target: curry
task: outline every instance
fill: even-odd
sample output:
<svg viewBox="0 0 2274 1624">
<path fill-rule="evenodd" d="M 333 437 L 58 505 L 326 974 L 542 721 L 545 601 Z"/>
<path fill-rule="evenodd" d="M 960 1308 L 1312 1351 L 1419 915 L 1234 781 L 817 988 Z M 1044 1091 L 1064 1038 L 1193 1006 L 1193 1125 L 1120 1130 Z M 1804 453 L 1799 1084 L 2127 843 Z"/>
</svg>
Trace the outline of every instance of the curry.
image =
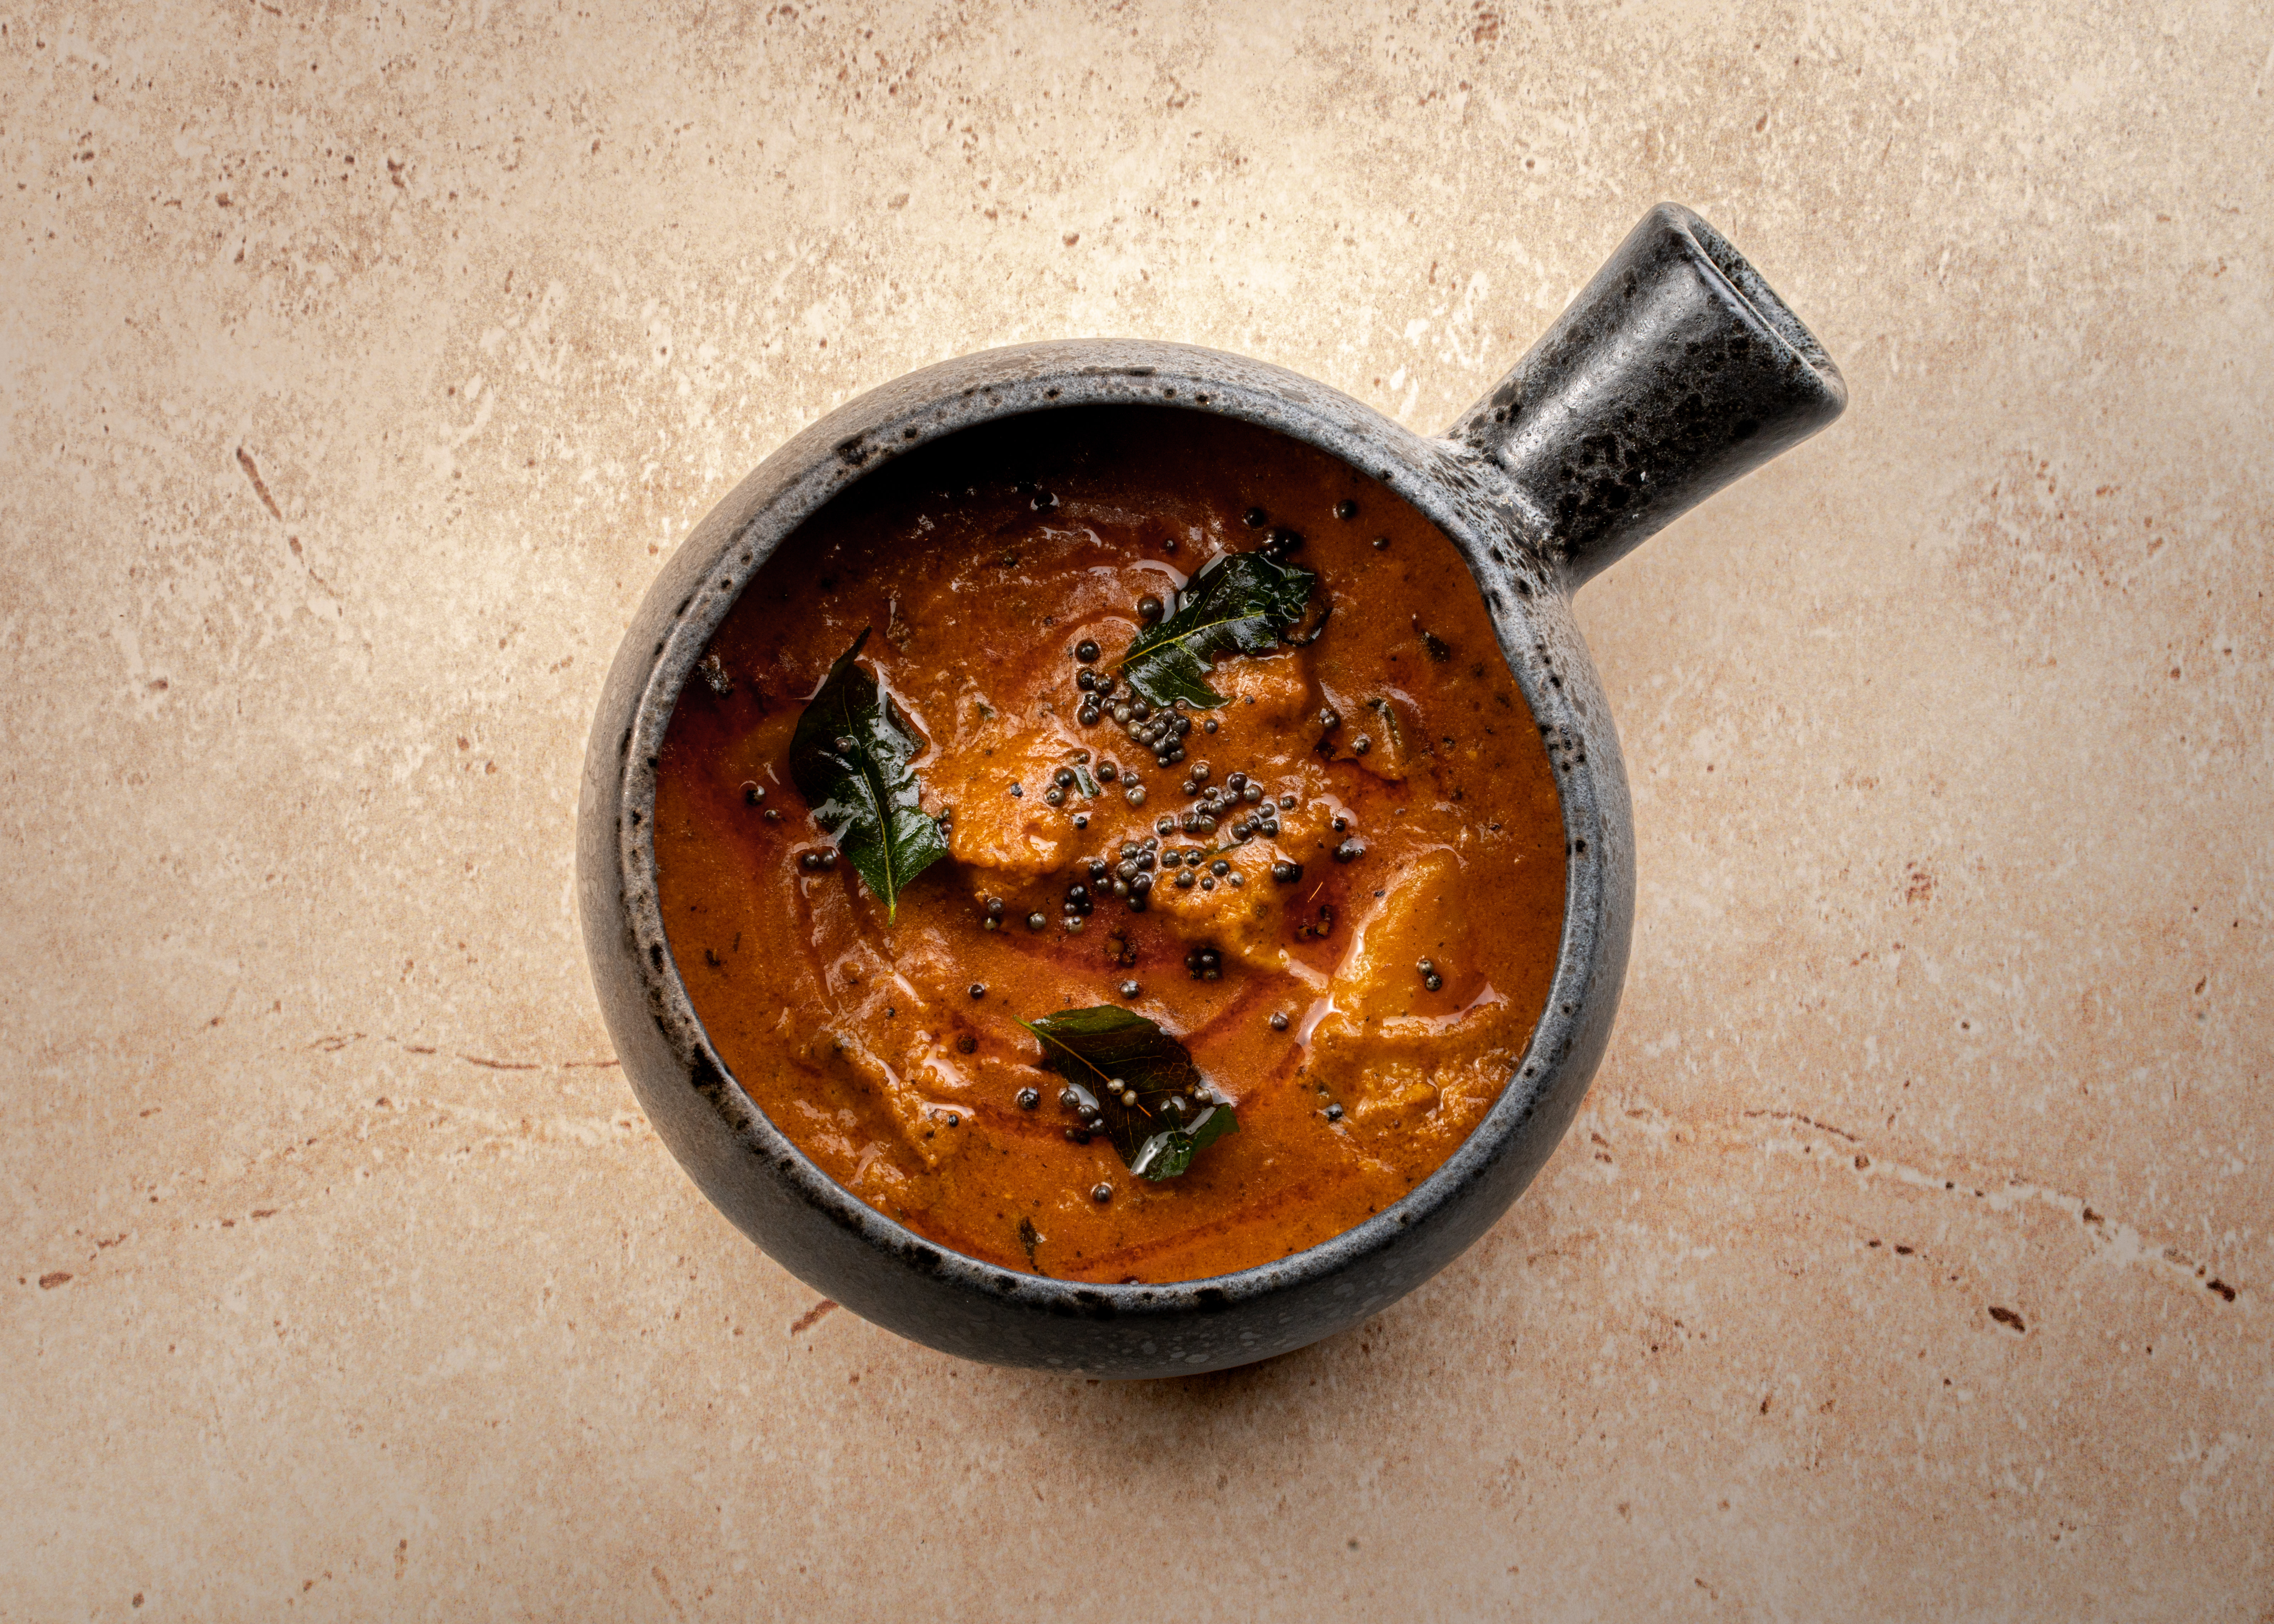
<svg viewBox="0 0 2274 1624">
<path fill-rule="evenodd" d="M 1444 1162 L 1497 1100 L 1546 1002 L 1563 922 L 1565 845 L 1552 768 L 1472 577 L 1453 546 L 1417 509 L 1322 450 L 1214 415 L 1134 406 L 1045 412 L 961 432 L 883 467 L 829 503 L 752 578 L 679 699 L 659 762 L 655 834 L 660 899 L 678 971 L 716 1049 L 757 1107 L 819 1167 L 859 1199 L 945 1248 L 1010 1268 L 1094 1282 L 1165 1282 L 1225 1274 L 1305 1250 L 1389 1207 Z"/>
</svg>

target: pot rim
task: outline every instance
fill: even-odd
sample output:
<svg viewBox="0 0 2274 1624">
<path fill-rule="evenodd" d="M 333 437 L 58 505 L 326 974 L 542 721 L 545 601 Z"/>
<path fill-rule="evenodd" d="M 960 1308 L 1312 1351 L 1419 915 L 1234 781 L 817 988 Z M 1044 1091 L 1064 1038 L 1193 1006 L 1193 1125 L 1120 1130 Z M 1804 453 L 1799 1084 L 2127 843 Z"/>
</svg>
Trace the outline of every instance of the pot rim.
<svg viewBox="0 0 2274 1624">
<path fill-rule="evenodd" d="M 776 449 L 696 526 L 654 583 L 618 650 L 607 686 L 642 666 L 629 726 L 618 742 L 594 738 L 592 755 L 614 743 L 618 763 L 590 763 L 584 817 L 608 816 L 606 841 L 646 1004 L 676 1061 L 695 1079 L 725 1083 L 711 1098 L 742 1151 L 771 1162 L 807 1202 L 877 1252 L 983 1298 L 1088 1318 L 1213 1312 L 1336 1275 L 1441 1212 L 1524 1139 L 1569 1059 L 1593 1068 L 1586 1031 L 1606 1029 L 1621 989 L 1627 942 L 1617 908 L 1630 858 L 1624 777 L 1608 711 L 1569 610 L 1569 584 L 1542 553 L 1525 512 L 1489 457 L 1452 441 L 1418 435 L 1363 403 L 1290 370 L 1221 351 L 1154 340 L 1054 340 L 975 352 L 906 374 L 840 406 Z M 1209 412 L 1258 425 L 1329 452 L 1420 510 L 1455 545 L 1483 594 L 1502 653 L 1547 751 L 1559 793 L 1566 841 L 1564 918 L 1547 1001 L 1495 1104 L 1443 1162 L 1397 1201 L 1352 1228 L 1291 1255 L 1226 1274 L 1155 1284 L 1096 1284 L 1021 1273 L 947 1249 L 866 1204 L 827 1175 L 756 1105 L 713 1047 L 680 977 L 658 898 L 653 836 L 656 762 L 681 691 L 742 591 L 783 543 L 841 492 L 899 455 L 983 423 L 1031 412 L 1122 404 Z M 686 592 L 651 650 L 633 646 L 657 599 L 674 581 Z M 597 966 L 605 944 L 587 939 Z"/>
</svg>

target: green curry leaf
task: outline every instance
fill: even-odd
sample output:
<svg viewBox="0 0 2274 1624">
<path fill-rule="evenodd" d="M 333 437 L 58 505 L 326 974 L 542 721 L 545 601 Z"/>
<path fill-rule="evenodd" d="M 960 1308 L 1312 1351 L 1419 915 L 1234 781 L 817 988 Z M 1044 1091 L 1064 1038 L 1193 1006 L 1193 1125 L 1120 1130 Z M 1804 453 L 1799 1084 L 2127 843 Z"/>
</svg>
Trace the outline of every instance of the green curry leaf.
<svg viewBox="0 0 2274 1624">
<path fill-rule="evenodd" d="M 1121 674 L 1131 688 L 1156 706 L 1180 697 L 1194 708 L 1215 708 L 1227 702 L 1207 680 L 1211 662 L 1218 653 L 1268 653 L 1302 618 L 1319 579 L 1316 574 L 1256 551 L 1222 554 L 1198 573 L 1180 594 L 1176 613 L 1137 636 L 1123 662 Z"/>
<path fill-rule="evenodd" d="M 876 680 L 855 661 L 869 635 L 865 629 L 832 668 L 800 717 L 790 745 L 789 763 L 793 778 L 817 820 L 894 917 L 898 896 L 922 870 L 948 853 L 939 822 L 921 809 L 919 779 L 912 763 L 923 745 Z"/>
<path fill-rule="evenodd" d="M 1044 1064 L 1067 1080 L 1087 1117 L 1093 1111 L 1132 1173 L 1156 1181 L 1186 1172 L 1198 1152 L 1238 1127 L 1233 1107 L 1216 1096 L 1181 1044 L 1153 1021 L 1121 1007 L 1097 1006 L 1061 1011 L 1022 1025 L 1042 1042 Z"/>
</svg>

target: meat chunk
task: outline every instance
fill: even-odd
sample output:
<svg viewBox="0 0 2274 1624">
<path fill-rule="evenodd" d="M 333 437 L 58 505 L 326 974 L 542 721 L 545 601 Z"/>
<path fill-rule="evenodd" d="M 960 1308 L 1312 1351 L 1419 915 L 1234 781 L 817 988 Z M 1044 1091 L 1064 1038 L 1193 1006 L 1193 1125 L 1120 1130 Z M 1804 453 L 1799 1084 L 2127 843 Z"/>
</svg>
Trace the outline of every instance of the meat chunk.
<svg viewBox="0 0 2274 1624">
<path fill-rule="evenodd" d="M 1459 1008 L 1464 990 L 1473 991 L 1477 981 L 1470 946 L 1469 897 L 1457 853 L 1441 847 L 1418 854 L 1383 888 L 1384 894 L 1357 923 L 1352 947 L 1332 977 L 1331 991 L 1337 1014 L 1362 1026 L 1423 1012 L 1440 1014 Z M 1438 994 L 1428 994 L 1420 964 L 1427 959 L 1446 983 Z"/>
<path fill-rule="evenodd" d="M 1229 700 L 1231 710 L 1220 712 L 1245 726 L 1254 725 L 1275 733 L 1304 722 L 1314 710 L 1313 686 L 1299 658 L 1292 651 L 1270 657 L 1227 661 L 1217 665 L 1210 673 L 1210 683 Z"/>
<path fill-rule="evenodd" d="M 1017 880 L 1030 879 L 1061 869 L 1073 856 L 1071 819 L 1046 803 L 1054 772 L 1065 763 L 1075 747 L 1048 701 L 1026 716 L 998 706 L 975 681 L 967 679 L 950 718 L 923 718 L 937 751 L 924 765 L 926 779 L 953 812 L 948 836 L 951 857 L 958 862 Z"/>
<path fill-rule="evenodd" d="M 1359 730 L 1347 741 L 1351 756 L 1363 770 L 1388 782 L 1403 782 L 1415 767 L 1417 756 L 1425 751 L 1418 713 L 1411 699 L 1400 693 L 1389 691 L 1367 698 L 1352 725 Z"/>
<path fill-rule="evenodd" d="M 1456 853 L 1440 848 L 1415 856 L 1359 924 L 1351 948 L 1329 983 L 1326 1012 L 1314 1023 L 1306 1073 L 1366 1130 L 1427 1134 L 1436 1123 L 1471 1119 L 1471 1109 L 1444 1110 L 1449 1103 L 1468 1106 L 1504 1082 L 1506 1054 L 1529 1012 L 1514 1011 L 1473 968 L 1469 895 Z M 1433 993 L 1427 978 L 1434 973 L 1441 985 Z"/>
<path fill-rule="evenodd" d="M 1198 869 L 1164 868 L 1156 878 L 1148 899 L 1151 911 L 1165 919 L 1179 939 L 1212 944 L 1228 959 L 1262 969 L 1282 969 L 1287 963 L 1286 889 L 1271 882 L 1269 868 L 1277 849 L 1260 841 L 1210 854 L 1227 865 L 1227 876 L 1216 877 L 1207 862 Z M 1178 886 L 1176 876 L 1189 873 L 1195 877 L 1190 888 Z"/>
<path fill-rule="evenodd" d="M 821 1008 L 819 1024 L 802 1032 L 787 1007 L 778 1033 L 784 1053 L 838 1085 L 863 1114 L 888 1124 L 927 1168 L 935 1168 L 963 1143 L 962 1135 L 946 1128 L 946 1118 L 968 1111 L 968 1082 L 947 1056 L 933 1028 L 933 1013 L 947 1006 L 954 974 L 953 958 L 934 930 L 913 929 L 888 938 L 873 908 L 855 906 L 855 880 L 840 870 L 797 879 L 795 900 Z"/>
<path fill-rule="evenodd" d="M 928 1099 L 916 1081 L 870 1049 L 849 1024 L 812 1034 L 799 1052 L 799 1058 L 854 1092 L 877 1101 L 897 1133 L 926 1167 L 935 1169 L 961 1145 L 963 1137 L 947 1123 L 951 1115 L 959 1115 L 948 1106 Z"/>
<path fill-rule="evenodd" d="M 1404 782 L 1417 768 L 1419 757 L 1427 752 L 1417 709 L 1410 696 L 1395 688 L 1378 689 L 1355 696 L 1329 684 L 1321 690 L 1338 722 L 1328 739 L 1337 761 L 1352 763 L 1375 777 L 1389 783 Z"/>
</svg>

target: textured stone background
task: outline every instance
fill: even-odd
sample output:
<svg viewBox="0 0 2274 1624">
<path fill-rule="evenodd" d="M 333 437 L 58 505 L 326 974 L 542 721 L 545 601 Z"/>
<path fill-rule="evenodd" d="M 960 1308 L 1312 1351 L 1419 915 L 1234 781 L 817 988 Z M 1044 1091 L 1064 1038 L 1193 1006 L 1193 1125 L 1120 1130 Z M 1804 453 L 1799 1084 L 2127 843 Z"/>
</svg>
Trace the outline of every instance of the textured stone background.
<svg viewBox="0 0 2274 1624">
<path fill-rule="evenodd" d="M 4 727 L 0 1618 L 1321 1618 L 2260 1619 L 2274 1616 L 2274 989 L 2269 865 L 2274 19 L 2248 4 L 1706 5 L 751 6 L 0 4 L 0 727 Z M 1696 206 L 1751 255 L 1844 365 L 1856 404 L 1836 429 L 1678 523 L 1581 599 L 1634 771 L 1642 893 L 1621 1030 L 1582 1120 L 1528 1199 L 1456 1268 L 1356 1334 L 1246 1372 L 1125 1389 L 961 1365 L 825 1312 L 706 1207 L 644 1125 L 593 1010 L 569 899 L 572 812 L 587 716 L 621 627 L 674 539 L 774 444 L 847 395 L 958 351 L 1047 335 L 1144 334 L 1245 350 L 1314 374 L 1425 429 L 1480 395 L 1653 200 Z"/>
</svg>

